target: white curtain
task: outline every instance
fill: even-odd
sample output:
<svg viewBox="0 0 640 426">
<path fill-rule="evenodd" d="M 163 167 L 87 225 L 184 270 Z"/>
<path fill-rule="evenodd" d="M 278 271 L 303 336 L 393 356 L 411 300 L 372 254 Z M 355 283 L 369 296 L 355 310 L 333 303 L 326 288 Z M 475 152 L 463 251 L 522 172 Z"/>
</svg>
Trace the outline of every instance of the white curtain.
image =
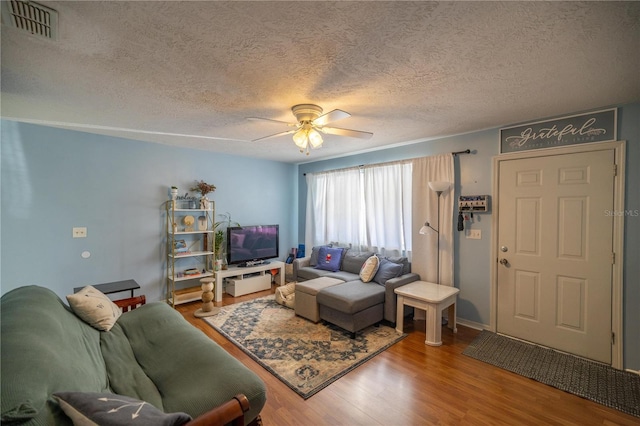
<svg viewBox="0 0 640 426">
<path fill-rule="evenodd" d="M 420 274 L 422 281 L 437 282 L 444 285 L 453 285 L 453 226 L 454 204 L 454 182 L 455 178 L 453 156 L 449 154 L 418 158 L 413 160 L 412 223 L 413 242 L 412 246 L 413 254 L 412 271 Z M 450 183 L 450 188 L 442 192 L 440 199 L 440 211 L 438 216 L 438 197 L 436 192 L 430 189 L 428 183 L 436 181 Z M 419 231 L 426 221 L 439 232 L 429 229 L 425 235 L 419 234 Z M 440 278 L 438 282 L 437 252 L 438 238 L 440 243 L 439 270 Z"/>
<path fill-rule="evenodd" d="M 311 247 L 333 241 L 342 243 L 363 244 L 364 224 L 363 182 L 360 169 L 356 167 L 317 174 L 307 173 L 306 177 L 307 185 L 307 198 L 305 240 L 309 255 Z"/>
<path fill-rule="evenodd" d="M 377 253 L 388 256 L 407 256 L 411 262 L 412 253 L 411 248 L 412 227 L 411 222 L 411 205 L 412 167 L 410 162 L 396 162 L 364 167 L 364 196 L 366 219 L 366 245 Z"/>
<path fill-rule="evenodd" d="M 361 249 L 369 249 L 386 256 L 406 256 L 411 260 L 411 192 L 411 162 L 397 162 L 368 166 L 361 168 L 352 168 L 314 174 L 308 173 L 306 177 L 307 185 L 307 204 L 305 244 L 309 247 L 330 242 L 337 242 Z"/>
</svg>

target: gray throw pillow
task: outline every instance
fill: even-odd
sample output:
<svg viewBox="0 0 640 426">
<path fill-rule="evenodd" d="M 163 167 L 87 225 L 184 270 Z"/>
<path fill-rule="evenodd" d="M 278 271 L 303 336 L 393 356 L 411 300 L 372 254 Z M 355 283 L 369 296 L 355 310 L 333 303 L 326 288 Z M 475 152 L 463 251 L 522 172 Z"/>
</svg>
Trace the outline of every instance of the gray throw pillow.
<svg viewBox="0 0 640 426">
<path fill-rule="evenodd" d="M 341 269 L 346 272 L 354 273 L 355 274 L 359 274 L 362 267 L 368 258 L 369 258 L 375 253 L 371 252 L 360 252 L 348 250 L 344 255 Z"/>
<path fill-rule="evenodd" d="M 384 286 L 387 280 L 400 276 L 402 274 L 403 266 L 402 264 L 395 263 L 385 258 L 382 258 L 375 276 L 372 280 L 379 284 Z"/>
<path fill-rule="evenodd" d="M 310 256 L 310 261 L 309 265 L 313 267 L 317 266 L 318 261 L 318 257 L 320 248 L 323 247 L 332 247 L 331 244 L 327 244 L 329 245 L 316 246 L 312 248 L 312 252 Z"/>
<path fill-rule="evenodd" d="M 72 392 L 59 392 L 53 394 L 58 400 L 61 408 L 68 417 L 72 420 L 74 425 L 92 425 L 97 424 L 103 426 L 131 425 L 150 426 L 161 425 L 166 426 L 181 425 L 192 419 L 187 413 L 175 413 L 167 414 L 158 409 L 147 402 L 124 396 L 110 393 Z"/>
<path fill-rule="evenodd" d="M 407 257 L 387 257 L 385 258 L 394 263 L 401 264 L 402 264 L 403 267 L 401 275 L 407 274 L 411 272 L 410 264 Z"/>
</svg>

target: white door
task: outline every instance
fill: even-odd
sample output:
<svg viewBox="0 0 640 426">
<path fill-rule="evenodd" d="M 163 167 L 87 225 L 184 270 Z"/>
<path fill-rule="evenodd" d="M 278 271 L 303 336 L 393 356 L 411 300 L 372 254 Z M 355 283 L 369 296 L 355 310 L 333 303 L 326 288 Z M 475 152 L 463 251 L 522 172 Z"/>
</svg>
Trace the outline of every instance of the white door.
<svg viewBox="0 0 640 426">
<path fill-rule="evenodd" d="M 497 259 L 500 263 L 497 270 L 497 332 L 609 364 L 612 360 L 612 316 L 613 217 L 607 213 L 613 211 L 615 166 L 613 149 L 501 161 L 499 168 L 499 189 Z"/>
</svg>

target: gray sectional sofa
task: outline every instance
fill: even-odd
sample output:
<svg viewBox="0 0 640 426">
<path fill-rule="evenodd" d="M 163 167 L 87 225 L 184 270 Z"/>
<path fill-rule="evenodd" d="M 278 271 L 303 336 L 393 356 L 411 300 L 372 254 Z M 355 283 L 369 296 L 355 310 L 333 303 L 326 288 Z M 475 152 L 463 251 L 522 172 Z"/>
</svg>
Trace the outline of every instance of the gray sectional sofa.
<svg viewBox="0 0 640 426">
<path fill-rule="evenodd" d="M 353 318 L 355 314 L 351 311 L 359 310 L 358 304 L 376 305 L 375 310 L 382 309 L 384 314 L 377 322 L 383 319 L 393 324 L 396 322 L 397 299 L 394 290 L 399 287 L 420 279 L 419 275 L 411 272 L 411 266 L 406 257 L 384 257 L 380 256 L 381 268 L 371 282 L 365 284 L 360 278 L 360 271 L 366 260 L 375 254 L 371 251 L 359 251 L 349 248 L 342 248 L 343 252 L 339 270 L 333 271 L 319 268 L 318 261 L 318 256 L 321 246 L 313 248 L 310 256 L 303 258 L 298 258 L 293 261 L 293 270 L 294 280 L 300 282 L 321 277 L 327 277 L 342 280 L 343 283 L 320 290 L 317 295 L 318 302 L 320 306 L 320 314 L 322 318 L 354 333 L 359 330 L 362 324 L 370 325 L 372 319 L 378 318 L 378 313 L 374 311 L 367 313 L 368 319 L 363 322 Z M 403 266 L 396 275 L 382 272 L 383 264 L 391 263 Z M 395 272 L 399 268 L 393 268 Z"/>
</svg>

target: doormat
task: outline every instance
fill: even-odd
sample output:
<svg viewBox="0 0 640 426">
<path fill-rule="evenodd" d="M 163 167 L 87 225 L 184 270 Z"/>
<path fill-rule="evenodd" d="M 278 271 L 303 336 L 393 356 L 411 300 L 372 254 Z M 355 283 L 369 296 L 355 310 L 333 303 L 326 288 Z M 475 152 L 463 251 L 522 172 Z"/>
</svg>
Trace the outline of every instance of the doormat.
<svg viewBox="0 0 640 426">
<path fill-rule="evenodd" d="M 310 397 L 341 377 L 374 357 L 405 337 L 388 326 L 372 326 L 358 332 L 355 339 L 350 339 L 350 333 L 330 324 L 314 323 L 303 318 L 296 316 L 294 310 L 277 304 L 273 295 L 265 297 L 223 307 L 220 313 L 214 317 L 202 318 L 209 324 L 246 353 L 268 371 L 306 400 Z"/>
<path fill-rule="evenodd" d="M 620 370 L 595 362 L 503 336 L 487 331 L 482 331 L 462 353 L 476 359 L 584 398 L 634 416 L 640 417 L 640 375 Z"/>
</svg>

